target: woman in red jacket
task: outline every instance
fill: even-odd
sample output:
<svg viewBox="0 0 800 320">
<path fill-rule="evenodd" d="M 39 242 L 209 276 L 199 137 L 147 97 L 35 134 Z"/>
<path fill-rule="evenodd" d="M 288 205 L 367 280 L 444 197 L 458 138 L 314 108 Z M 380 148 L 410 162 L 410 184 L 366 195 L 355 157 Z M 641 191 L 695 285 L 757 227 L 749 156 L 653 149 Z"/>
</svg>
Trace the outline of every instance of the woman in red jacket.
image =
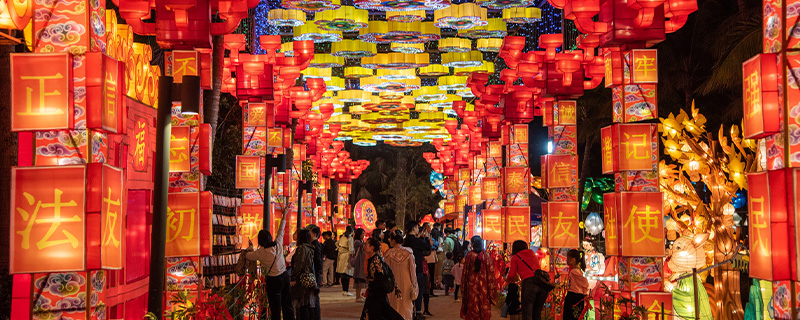
<svg viewBox="0 0 800 320">
<path fill-rule="evenodd" d="M 521 280 L 521 320 L 541 319 L 541 314 L 548 292 L 540 288 L 534 281 L 535 271 L 540 269 L 540 261 L 533 251 L 528 247 L 528 243 L 517 239 L 512 245 L 512 256 L 510 262 L 507 278 L 508 283 L 515 282 L 518 275 Z"/>
</svg>

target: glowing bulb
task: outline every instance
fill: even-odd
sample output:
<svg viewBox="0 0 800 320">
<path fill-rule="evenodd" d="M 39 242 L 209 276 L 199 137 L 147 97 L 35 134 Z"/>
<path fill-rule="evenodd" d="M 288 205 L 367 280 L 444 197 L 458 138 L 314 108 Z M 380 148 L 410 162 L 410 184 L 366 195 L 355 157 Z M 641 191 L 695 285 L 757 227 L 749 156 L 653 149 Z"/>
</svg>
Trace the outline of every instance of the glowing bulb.
<svg viewBox="0 0 800 320">
<path fill-rule="evenodd" d="M 722 211 L 724 215 L 731 216 L 735 213 L 735 209 L 733 205 L 730 203 L 728 203 L 723 206 Z"/>
<path fill-rule="evenodd" d="M 689 162 L 688 166 L 691 171 L 695 171 L 699 170 L 700 166 L 699 162 L 697 160 L 693 160 Z"/>
</svg>

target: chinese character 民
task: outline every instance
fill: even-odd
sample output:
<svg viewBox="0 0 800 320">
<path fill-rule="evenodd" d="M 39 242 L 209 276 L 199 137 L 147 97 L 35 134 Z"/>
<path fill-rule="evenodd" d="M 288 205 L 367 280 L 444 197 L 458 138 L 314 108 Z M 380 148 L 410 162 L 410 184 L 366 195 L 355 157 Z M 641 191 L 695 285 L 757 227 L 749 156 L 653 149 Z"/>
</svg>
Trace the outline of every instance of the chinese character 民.
<svg viewBox="0 0 800 320">
<path fill-rule="evenodd" d="M 509 227 L 509 231 L 510 235 L 520 234 L 521 236 L 526 234 L 525 230 L 527 230 L 530 226 L 526 225 L 525 217 L 521 215 L 515 215 L 513 216 L 509 216 L 508 219 Z"/>
<path fill-rule="evenodd" d="M 638 243 L 647 240 L 654 242 L 658 242 L 661 240 L 651 235 L 651 231 L 659 229 L 659 219 L 663 219 L 660 210 L 651 210 L 649 205 L 645 206 L 644 211 L 637 211 L 638 207 L 634 205 L 631 210 L 628 220 L 625 225 L 626 228 L 633 224 L 631 227 L 631 243 Z M 636 238 L 636 228 L 643 234 L 640 237 Z M 636 219 L 634 223 L 634 218 Z"/>
<path fill-rule="evenodd" d="M 500 216 L 486 216 L 485 221 L 486 226 L 484 226 L 487 232 L 501 232 L 501 225 Z"/>
<path fill-rule="evenodd" d="M 760 253 L 767 253 L 768 251 L 767 245 L 762 237 L 762 230 L 768 228 L 768 221 L 764 221 L 765 212 L 764 211 L 764 197 L 751 199 L 752 209 L 752 220 L 751 225 L 755 230 L 755 238 L 753 243 L 753 247 L 757 247 L 760 249 Z M 755 209 L 757 204 L 760 206 L 758 210 Z"/>
</svg>

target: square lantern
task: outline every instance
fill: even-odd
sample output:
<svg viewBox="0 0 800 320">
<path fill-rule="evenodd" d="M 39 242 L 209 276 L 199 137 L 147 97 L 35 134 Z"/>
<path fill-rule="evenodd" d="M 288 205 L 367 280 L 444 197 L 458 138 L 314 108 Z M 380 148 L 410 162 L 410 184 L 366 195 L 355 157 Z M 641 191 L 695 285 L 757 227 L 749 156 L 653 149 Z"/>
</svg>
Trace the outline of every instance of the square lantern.
<svg viewBox="0 0 800 320">
<path fill-rule="evenodd" d="M 125 215 L 127 200 L 125 196 L 124 177 L 123 169 L 100 163 L 92 163 L 87 165 L 87 196 L 86 200 L 87 223 L 89 227 L 87 231 L 87 269 L 122 269 L 122 252 L 123 228 L 126 220 Z"/>
<path fill-rule="evenodd" d="M 616 193 L 605 193 L 603 196 L 603 200 L 604 228 L 605 236 L 606 256 L 616 256 L 620 255 L 620 239 L 619 212 L 616 200 Z"/>
<path fill-rule="evenodd" d="M 182 83 L 183 76 L 186 75 L 195 76 L 200 75 L 200 66 L 199 54 L 197 51 L 189 50 L 175 50 L 165 52 L 165 75 L 173 77 L 175 83 Z"/>
<path fill-rule="evenodd" d="M 656 317 L 647 319 L 668 320 L 675 320 L 676 318 L 673 312 L 673 306 L 672 293 L 668 292 L 658 292 L 638 291 L 634 293 L 636 297 L 636 303 L 646 309 L 649 315 L 653 315 Z M 663 313 L 665 318 L 660 318 Z"/>
<path fill-rule="evenodd" d="M 743 80 L 744 119 L 743 128 L 744 137 L 750 139 L 762 138 L 780 132 L 781 108 L 779 98 L 778 59 L 776 53 L 762 53 L 744 62 L 742 66 Z"/>
<path fill-rule="evenodd" d="M 482 224 L 483 238 L 486 240 L 502 241 L 503 233 L 502 215 L 500 210 L 483 210 L 481 215 L 482 217 Z"/>
<path fill-rule="evenodd" d="M 619 231 L 621 255 L 628 257 L 664 257 L 664 221 L 662 212 L 663 202 L 662 192 L 620 192 L 616 196 L 619 203 L 621 227 Z"/>
<path fill-rule="evenodd" d="M 240 244 L 240 248 L 245 248 L 249 245 L 247 241 L 257 244 L 257 233 L 264 227 L 263 218 L 264 207 L 263 204 L 252 204 L 246 205 L 242 204 L 239 208 L 238 218 L 241 218 L 240 223 L 237 224 L 238 234 L 242 236 L 242 240 Z"/>
<path fill-rule="evenodd" d="M 601 129 L 602 167 L 604 174 L 609 174 L 621 171 L 646 171 L 653 170 L 658 161 L 657 148 L 658 139 L 656 124 L 642 123 L 629 123 L 625 124 L 615 124 Z"/>
<path fill-rule="evenodd" d="M 264 157 L 254 156 L 240 156 L 236 156 L 236 189 L 255 189 L 261 187 L 261 159 Z"/>
<path fill-rule="evenodd" d="M 529 135 L 528 128 L 527 124 L 518 124 L 513 126 L 513 139 L 512 143 L 515 144 L 525 144 L 529 143 Z"/>
<path fill-rule="evenodd" d="M 247 126 L 260 127 L 266 126 L 266 118 L 267 112 L 266 107 L 266 103 L 251 102 L 247 104 Z"/>
<path fill-rule="evenodd" d="M 620 51 L 613 51 L 609 49 L 605 49 L 608 51 L 604 55 L 605 81 L 605 87 L 610 88 L 618 86 L 623 84 L 623 76 L 622 55 Z"/>
<path fill-rule="evenodd" d="M 654 84 L 658 83 L 658 68 L 657 49 L 635 49 L 630 51 L 630 60 L 625 62 L 630 65 L 631 73 L 631 83 L 638 84 Z"/>
<path fill-rule="evenodd" d="M 477 186 L 470 186 L 468 190 L 469 201 L 469 205 L 480 205 L 483 201 L 482 197 L 481 186 L 479 185 L 475 185 Z"/>
<path fill-rule="evenodd" d="M 170 155 L 169 172 L 191 172 L 190 141 L 190 126 L 174 126 L 171 128 L 170 147 Z"/>
<path fill-rule="evenodd" d="M 503 169 L 504 193 L 508 194 L 513 193 L 528 193 L 529 187 L 529 169 L 526 167 L 507 167 Z"/>
<path fill-rule="evenodd" d="M 481 191 L 482 195 L 481 196 L 483 200 L 487 200 L 498 199 L 500 196 L 500 187 L 499 183 L 498 178 L 482 178 L 481 181 L 482 186 Z"/>
<path fill-rule="evenodd" d="M 101 53 L 87 53 L 84 62 L 86 66 L 86 128 L 121 134 L 124 126 L 123 121 L 125 90 L 125 65 L 111 57 Z"/>
<path fill-rule="evenodd" d="M 551 154 L 549 155 L 542 156 L 542 161 L 545 171 L 542 172 L 546 188 L 566 188 L 573 187 L 577 182 L 577 165 L 578 157 L 574 155 L 564 154 Z"/>
<path fill-rule="evenodd" d="M 555 123 L 560 126 L 567 125 L 576 125 L 577 101 L 573 100 L 560 100 L 555 103 L 554 114 L 553 113 Z"/>
<path fill-rule="evenodd" d="M 550 248 L 576 248 L 580 247 L 579 227 L 580 220 L 579 215 L 579 206 L 577 202 L 548 202 L 544 205 L 546 206 L 547 234 L 547 243 Z"/>
<path fill-rule="evenodd" d="M 200 155 L 199 156 L 199 169 L 202 174 L 207 175 L 212 175 L 213 161 L 213 144 L 211 128 L 211 124 L 202 123 L 199 127 L 200 131 L 199 138 Z"/>
<path fill-rule="evenodd" d="M 521 240 L 527 242 L 531 242 L 530 232 L 531 228 L 530 213 L 530 207 L 526 206 L 520 206 L 518 207 L 504 207 L 503 209 L 505 221 L 505 242 L 512 243 L 517 240 Z"/>
<path fill-rule="evenodd" d="M 169 193 L 168 198 L 167 225 L 167 234 L 165 248 L 165 257 L 201 256 L 201 220 L 203 215 L 210 215 L 206 212 L 202 212 L 200 205 L 200 192 L 188 192 L 184 193 Z"/>
<path fill-rule="evenodd" d="M 556 125 L 557 121 L 554 117 L 555 101 L 549 100 L 543 100 L 542 105 L 543 127 L 551 127 Z"/>
<path fill-rule="evenodd" d="M 213 233 L 213 225 L 212 221 L 214 200 L 213 202 L 214 195 L 209 191 L 200 191 L 200 209 L 199 213 L 200 221 L 200 229 L 199 233 L 200 247 L 200 256 L 211 256 L 213 253 L 212 243 Z"/>
<path fill-rule="evenodd" d="M 10 55 L 11 77 L 11 131 L 65 130 L 74 128 L 73 69 L 73 59 L 70 53 L 15 53 Z"/>
</svg>

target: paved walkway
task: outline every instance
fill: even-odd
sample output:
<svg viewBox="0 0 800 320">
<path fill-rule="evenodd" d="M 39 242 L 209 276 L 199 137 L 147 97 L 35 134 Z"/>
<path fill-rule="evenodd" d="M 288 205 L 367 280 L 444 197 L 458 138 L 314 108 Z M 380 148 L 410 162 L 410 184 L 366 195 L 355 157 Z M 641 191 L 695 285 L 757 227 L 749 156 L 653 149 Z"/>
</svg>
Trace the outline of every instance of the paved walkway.
<svg viewBox="0 0 800 320">
<path fill-rule="evenodd" d="M 341 295 L 341 286 L 336 286 L 331 288 L 323 288 L 320 294 L 322 309 L 322 318 L 326 320 L 346 320 L 359 319 L 363 308 L 363 303 L 356 303 L 354 297 L 346 297 Z M 430 312 L 435 316 L 426 318 L 426 320 L 460 320 L 460 313 L 461 303 L 454 302 L 453 296 L 444 296 L 442 289 L 435 292 L 439 296 L 430 298 Z M 493 315 L 492 320 L 499 320 L 499 309 L 493 309 Z M 350 292 L 355 293 L 352 287 Z"/>
</svg>

